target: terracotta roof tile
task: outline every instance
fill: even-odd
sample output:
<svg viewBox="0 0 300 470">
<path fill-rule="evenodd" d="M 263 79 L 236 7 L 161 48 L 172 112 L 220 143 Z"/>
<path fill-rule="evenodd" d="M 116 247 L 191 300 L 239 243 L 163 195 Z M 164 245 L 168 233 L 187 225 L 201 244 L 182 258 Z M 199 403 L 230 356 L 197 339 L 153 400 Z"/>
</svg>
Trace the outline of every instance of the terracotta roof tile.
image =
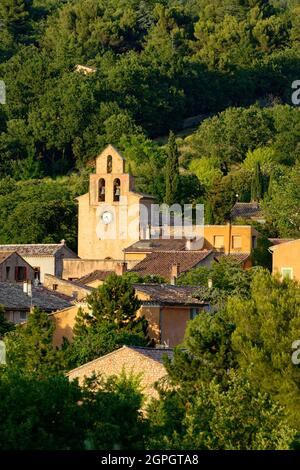
<svg viewBox="0 0 300 470">
<path fill-rule="evenodd" d="M 125 253 L 151 252 L 162 251 L 185 251 L 187 239 L 183 238 L 179 239 L 172 238 L 170 239 L 161 239 L 141 240 L 137 242 L 125 249 Z"/>
<path fill-rule="evenodd" d="M 26 244 L 4 245 L 0 245 L 0 252 L 11 251 L 16 252 L 22 256 L 52 256 L 56 254 L 61 248 L 66 247 L 68 251 L 74 254 L 74 257 L 78 257 L 64 244 L 62 243 L 60 244 Z"/>
<path fill-rule="evenodd" d="M 137 293 L 140 292 L 149 296 L 149 301 L 156 302 L 161 303 L 159 304 L 188 305 L 202 304 L 204 303 L 194 296 L 198 289 L 197 287 L 188 286 L 184 286 L 152 284 L 134 284 L 134 287 Z"/>
<path fill-rule="evenodd" d="M 234 253 L 228 254 L 220 253 L 216 253 L 215 259 L 217 260 L 219 258 L 224 256 L 240 262 L 241 263 L 245 262 L 246 261 L 250 258 L 250 254 L 248 253 Z"/>
<path fill-rule="evenodd" d="M 269 240 L 273 245 L 274 246 L 275 246 L 286 243 L 293 241 L 295 239 L 289 239 L 273 238 L 269 238 Z"/>
<path fill-rule="evenodd" d="M 6 260 L 8 258 L 14 253 L 16 252 L 13 251 L 2 251 L 4 252 L 0 252 L 0 264 Z"/>
<path fill-rule="evenodd" d="M 263 212 L 260 206 L 257 202 L 252 202 L 250 203 L 236 203 L 233 208 L 231 212 L 231 215 L 232 219 L 241 218 L 263 217 Z"/>
<path fill-rule="evenodd" d="M 142 276 L 149 275 L 157 275 L 161 276 L 167 280 L 171 278 L 171 273 L 173 265 L 179 265 L 179 274 L 180 274 L 196 267 L 213 252 L 210 250 L 203 250 L 201 251 L 162 251 L 150 253 L 146 258 L 137 264 L 131 271 L 137 273 Z"/>
<path fill-rule="evenodd" d="M 79 377 L 78 372 L 80 372 L 83 376 L 86 369 L 87 371 L 91 366 L 95 366 L 95 372 L 98 363 L 100 363 L 110 356 L 114 355 L 118 355 L 122 350 L 127 349 L 131 350 L 137 353 L 147 357 L 163 365 L 165 355 L 172 359 L 173 357 L 173 350 L 168 348 L 151 348 L 131 346 L 126 345 L 121 348 L 114 351 L 82 365 L 68 372 L 66 375 L 73 378 L 75 372 L 76 377 Z"/>
<path fill-rule="evenodd" d="M 23 284 L 0 282 L 0 304 L 4 306 L 6 310 L 30 310 L 31 305 L 39 307 L 46 312 L 50 312 L 66 308 L 72 305 L 70 297 L 51 291 L 43 287 L 32 287 L 32 303 L 30 298 L 23 291 Z"/>
<path fill-rule="evenodd" d="M 76 281 L 76 283 L 78 282 L 81 284 L 87 284 L 91 282 L 99 280 L 103 281 L 110 275 L 114 273 L 114 271 L 95 270 L 95 271 L 92 272 L 84 276 L 83 276 Z"/>
</svg>

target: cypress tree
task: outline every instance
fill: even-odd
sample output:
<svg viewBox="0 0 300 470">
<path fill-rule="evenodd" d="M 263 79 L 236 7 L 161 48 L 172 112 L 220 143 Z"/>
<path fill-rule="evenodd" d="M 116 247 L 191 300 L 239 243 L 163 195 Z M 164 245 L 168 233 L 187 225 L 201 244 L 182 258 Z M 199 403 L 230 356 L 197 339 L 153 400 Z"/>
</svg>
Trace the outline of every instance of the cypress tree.
<svg viewBox="0 0 300 470">
<path fill-rule="evenodd" d="M 177 202 L 178 193 L 179 189 L 179 155 L 178 148 L 176 142 L 175 134 L 171 131 L 169 136 L 168 147 L 168 157 L 166 167 L 166 181 L 165 204 L 171 205 Z"/>
<path fill-rule="evenodd" d="M 258 161 L 255 166 L 255 169 L 252 181 L 251 190 L 251 200 L 259 202 L 259 201 L 263 196 L 263 191 L 264 193 L 263 186 L 263 176 L 261 171 L 261 167 Z"/>
<path fill-rule="evenodd" d="M 209 225 L 213 225 L 214 223 L 214 216 L 212 206 L 210 202 L 208 201 L 205 205 L 205 224 Z"/>
</svg>

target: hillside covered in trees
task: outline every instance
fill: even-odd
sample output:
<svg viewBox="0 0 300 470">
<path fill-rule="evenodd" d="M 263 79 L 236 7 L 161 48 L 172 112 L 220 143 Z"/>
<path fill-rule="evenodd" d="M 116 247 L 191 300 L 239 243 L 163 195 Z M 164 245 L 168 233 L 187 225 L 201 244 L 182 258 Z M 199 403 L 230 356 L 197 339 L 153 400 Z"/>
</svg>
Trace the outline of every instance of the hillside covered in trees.
<svg viewBox="0 0 300 470">
<path fill-rule="evenodd" d="M 0 242 L 34 242 L 57 241 L 64 229 L 62 215 L 66 211 L 70 214 L 67 232 L 64 237 L 75 249 L 76 241 L 76 210 L 74 196 L 84 192 L 89 164 L 107 143 L 112 143 L 124 153 L 131 171 L 137 178 L 138 189 L 155 195 L 159 202 L 170 200 L 167 188 L 168 148 L 161 137 L 173 130 L 177 136 L 176 142 L 179 162 L 176 202 L 204 202 L 207 212 L 207 222 L 222 223 L 226 219 L 235 200 L 246 201 L 253 199 L 253 179 L 262 182 L 257 199 L 263 198 L 268 219 L 267 235 L 293 236 L 300 234 L 299 214 L 287 222 L 283 215 L 299 205 L 300 113 L 292 101 L 292 83 L 300 78 L 300 0 L 109 0 L 2 0 L 0 6 L 0 79 L 6 83 L 7 103 L 0 106 L 0 213 L 3 219 L 11 218 L 0 232 Z M 183 120 L 192 116 L 202 116 L 203 120 L 197 129 L 182 132 Z M 37 229 L 33 221 L 42 218 L 39 202 L 49 206 L 45 232 Z M 87 74 L 76 72 L 78 64 L 93 67 L 94 72 Z M 16 220 L 27 228 L 23 234 L 13 228 Z M 23 220 L 26 205 L 31 204 L 30 216 Z M 61 197 L 55 196 L 54 185 Z"/>
</svg>

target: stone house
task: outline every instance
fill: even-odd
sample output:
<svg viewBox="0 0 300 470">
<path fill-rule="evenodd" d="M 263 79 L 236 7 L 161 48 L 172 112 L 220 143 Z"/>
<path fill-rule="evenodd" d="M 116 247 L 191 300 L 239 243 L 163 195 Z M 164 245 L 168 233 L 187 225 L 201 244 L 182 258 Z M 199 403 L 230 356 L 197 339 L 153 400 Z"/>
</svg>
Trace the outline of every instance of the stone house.
<svg viewBox="0 0 300 470">
<path fill-rule="evenodd" d="M 78 281 L 68 281 L 49 274 L 46 274 L 44 278 L 44 287 L 55 292 L 65 295 L 71 298 L 75 301 L 83 301 L 93 290 L 93 288 L 86 285 Z"/>
<path fill-rule="evenodd" d="M 279 274 L 282 278 L 286 277 L 300 282 L 300 239 L 295 239 L 297 240 L 286 241 L 282 243 L 278 243 L 270 248 L 271 253 L 272 251 L 273 263 L 273 275 Z"/>
<path fill-rule="evenodd" d="M 16 282 L 33 281 L 35 277 L 35 272 L 31 265 L 15 251 L 0 251 L 0 282 Z"/>
<path fill-rule="evenodd" d="M 265 216 L 260 204 L 257 202 L 251 202 L 247 203 L 237 202 L 234 206 L 231 212 L 231 220 L 233 221 L 241 219 L 250 223 L 253 222 L 257 222 L 263 224 L 266 222 Z"/>
<path fill-rule="evenodd" d="M 209 304 L 200 300 L 196 297 L 197 287 L 176 286 L 172 285 L 144 284 L 135 284 L 134 286 L 136 295 L 142 303 L 139 314 L 147 319 L 149 323 L 149 336 L 154 340 L 156 344 L 162 344 L 165 346 L 172 347 L 176 346 L 182 342 L 186 330 L 187 322 L 197 316 L 200 312 L 209 310 Z M 71 341 L 73 337 L 73 331 L 79 306 L 78 305 L 53 313 L 52 318 L 56 323 L 55 342 L 55 346 L 61 346 L 64 337 Z M 81 302 L 80 307 L 89 312 L 86 302 Z"/>
<path fill-rule="evenodd" d="M 70 381 L 77 379 L 81 385 L 85 378 L 89 378 L 95 374 L 101 376 L 105 379 L 111 376 L 119 376 L 123 371 L 128 375 L 133 374 L 140 377 L 140 383 L 146 399 L 153 397 L 157 398 L 157 393 L 155 389 L 155 384 L 164 378 L 167 374 L 163 362 L 165 357 L 172 359 L 173 355 L 173 351 L 169 349 L 163 349 L 147 348 L 127 346 L 123 347 L 113 352 L 81 366 L 71 371 L 67 374 Z"/>
<path fill-rule="evenodd" d="M 28 264 L 32 266 L 35 272 L 35 278 L 39 280 L 43 284 L 45 274 L 51 274 L 62 278 L 63 266 L 63 260 L 72 258 L 73 259 L 78 257 L 72 250 L 67 247 L 64 240 L 59 244 L 38 244 L 0 245 L 0 252 L 14 251 L 18 253 Z"/>
<path fill-rule="evenodd" d="M 41 286 L 36 287 L 32 284 L 32 295 L 30 296 L 24 292 L 23 285 L 18 283 L 0 282 L 0 304 L 4 307 L 6 319 L 13 323 L 21 323 L 26 321 L 29 313 L 33 307 L 38 307 L 48 313 L 61 310 L 72 305 L 72 301 L 69 297 L 57 294 Z"/>
</svg>

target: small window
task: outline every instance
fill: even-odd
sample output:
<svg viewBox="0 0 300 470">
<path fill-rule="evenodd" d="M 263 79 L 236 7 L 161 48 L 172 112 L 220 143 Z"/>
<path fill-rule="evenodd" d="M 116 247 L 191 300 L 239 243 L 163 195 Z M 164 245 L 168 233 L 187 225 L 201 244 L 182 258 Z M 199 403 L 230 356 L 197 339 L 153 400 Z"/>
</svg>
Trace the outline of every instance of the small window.
<svg viewBox="0 0 300 470">
<path fill-rule="evenodd" d="M 118 178 L 114 180 L 113 191 L 113 198 L 114 202 L 119 202 L 120 198 L 120 182 L 120 178 L 119 180 Z"/>
<path fill-rule="evenodd" d="M 235 249 L 241 249 L 242 247 L 242 240 L 241 236 L 233 236 L 232 239 L 232 248 Z"/>
<path fill-rule="evenodd" d="M 9 280 L 10 276 L 10 267 L 8 266 L 6 266 L 6 280 Z"/>
<path fill-rule="evenodd" d="M 109 155 L 107 158 L 107 172 L 108 174 L 112 173 L 112 156 Z"/>
<path fill-rule="evenodd" d="M 17 266 L 15 269 L 15 279 L 17 282 L 21 282 L 26 280 L 27 276 L 27 271 L 26 267 L 21 266 Z"/>
<path fill-rule="evenodd" d="M 105 202 L 105 181 L 102 177 L 99 181 L 98 186 L 98 201 L 101 202 Z"/>
<path fill-rule="evenodd" d="M 200 309 L 198 308 L 191 308 L 190 311 L 190 319 L 193 320 L 199 315 L 199 313 Z"/>
<path fill-rule="evenodd" d="M 57 291 L 58 289 L 58 284 L 53 284 L 52 289 L 53 291 Z"/>
<path fill-rule="evenodd" d="M 224 236 L 214 236 L 214 247 L 218 249 L 220 249 L 224 248 Z"/>
<path fill-rule="evenodd" d="M 34 267 L 34 279 L 40 281 L 40 267 Z"/>
<path fill-rule="evenodd" d="M 293 268 L 282 268 L 281 271 L 282 277 L 285 279 L 293 279 Z"/>
<path fill-rule="evenodd" d="M 256 236 L 252 236 L 252 247 L 253 249 L 257 248 L 257 238 Z"/>
</svg>

